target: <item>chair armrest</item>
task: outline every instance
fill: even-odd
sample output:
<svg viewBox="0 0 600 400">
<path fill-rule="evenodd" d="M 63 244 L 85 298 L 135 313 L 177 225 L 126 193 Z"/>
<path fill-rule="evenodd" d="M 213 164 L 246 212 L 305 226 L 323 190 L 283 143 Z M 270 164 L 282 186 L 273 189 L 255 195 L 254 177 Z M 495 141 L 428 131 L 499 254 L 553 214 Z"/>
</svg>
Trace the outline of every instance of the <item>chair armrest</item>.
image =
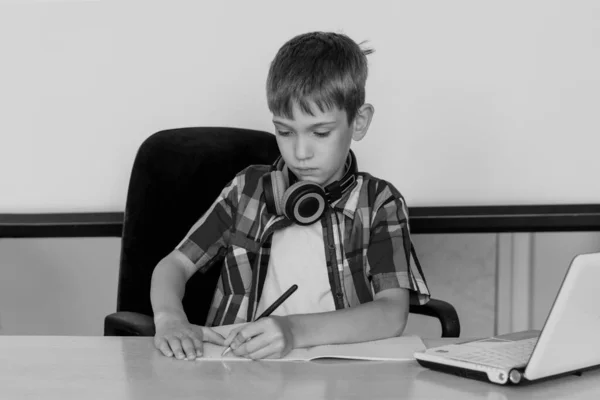
<svg viewBox="0 0 600 400">
<path fill-rule="evenodd" d="M 441 324 L 442 332 L 442 337 L 459 337 L 460 333 L 460 322 L 455 308 L 450 304 L 444 301 L 435 299 L 430 299 L 425 305 L 410 305 L 410 313 L 419 314 L 438 318 Z"/>
<path fill-rule="evenodd" d="M 133 312 L 121 311 L 109 315 L 105 317 L 104 326 L 104 336 L 155 336 L 155 330 L 153 318 L 144 314 Z"/>
</svg>

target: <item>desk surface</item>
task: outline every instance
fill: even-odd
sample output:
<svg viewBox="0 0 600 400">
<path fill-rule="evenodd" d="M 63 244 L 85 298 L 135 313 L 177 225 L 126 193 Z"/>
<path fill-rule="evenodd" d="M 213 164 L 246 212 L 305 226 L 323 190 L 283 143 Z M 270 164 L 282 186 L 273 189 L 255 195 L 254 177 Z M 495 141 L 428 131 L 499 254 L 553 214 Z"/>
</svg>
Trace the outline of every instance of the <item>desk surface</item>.
<svg viewBox="0 0 600 400">
<path fill-rule="evenodd" d="M 580 377 L 572 376 L 521 387 L 504 387 L 422 369 L 416 362 L 326 361 L 308 362 L 258 362 L 180 361 L 162 356 L 154 349 L 151 338 L 33 336 L 0 336 L 0 399 L 121 399 L 246 399 L 400 399 L 504 399 L 557 398 L 580 399 L 600 398 L 600 372 L 591 372 Z M 430 346 L 449 342 L 439 339 L 423 341 Z"/>
</svg>

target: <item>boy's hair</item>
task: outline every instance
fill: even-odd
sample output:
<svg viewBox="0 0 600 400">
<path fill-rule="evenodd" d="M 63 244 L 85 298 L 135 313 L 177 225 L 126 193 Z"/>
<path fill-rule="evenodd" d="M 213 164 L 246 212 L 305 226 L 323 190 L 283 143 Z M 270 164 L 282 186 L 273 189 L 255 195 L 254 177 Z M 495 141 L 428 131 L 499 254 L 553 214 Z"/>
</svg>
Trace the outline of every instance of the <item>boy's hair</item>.
<svg viewBox="0 0 600 400">
<path fill-rule="evenodd" d="M 322 112 L 336 107 L 346 111 L 349 125 L 353 120 L 359 109 L 365 102 L 365 87 L 368 71 L 366 55 L 371 54 L 374 50 L 362 48 L 345 34 L 325 32 L 312 32 L 299 35 L 291 39 L 280 48 L 270 66 L 266 86 L 268 106 L 271 112 L 275 115 L 293 119 L 292 110 L 293 104 L 297 103 L 303 112 L 312 115 L 311 104 L 316 104 Z"/>
</svg>

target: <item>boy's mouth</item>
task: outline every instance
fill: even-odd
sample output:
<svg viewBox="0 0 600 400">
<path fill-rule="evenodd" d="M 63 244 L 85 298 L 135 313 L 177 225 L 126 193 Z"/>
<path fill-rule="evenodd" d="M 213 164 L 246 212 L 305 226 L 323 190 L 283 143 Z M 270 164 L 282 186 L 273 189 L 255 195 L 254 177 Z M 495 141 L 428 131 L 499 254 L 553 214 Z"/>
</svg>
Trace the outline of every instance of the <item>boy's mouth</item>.
<svg viewBox="0 0 600 400">
<path fill-rule="evenodd" d="M 297 174 L 305 175 L 313 173 L 318 169 L 314 168 L 294 168 L 295 172 L 299 173 Z"/>
</svg>

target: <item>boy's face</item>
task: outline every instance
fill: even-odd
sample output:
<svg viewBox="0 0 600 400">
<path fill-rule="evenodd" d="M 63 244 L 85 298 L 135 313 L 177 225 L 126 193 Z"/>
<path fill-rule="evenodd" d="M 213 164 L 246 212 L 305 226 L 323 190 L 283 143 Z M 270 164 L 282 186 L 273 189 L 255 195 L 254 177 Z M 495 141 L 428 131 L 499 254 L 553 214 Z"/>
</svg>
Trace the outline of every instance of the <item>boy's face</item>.
<svg viewBox="0 0 600 400">
<path fill-rule="evenodd" d="M 288 167 L 301 180 L 310 181 L 325 186 L 341 178 L 344 173 L 346 159 L 352 139 L 360 140 L 366 133 L 370 120 L 370 114 L 365 126 L 365 116 L 360 112 L 352 123 L 348 124 L 346 112 L 335 108 L 322 113 L 316 105 L 312 106 L 313 115 L 303 113 L 298 104 L 293 105 L 293 119 L 288 119 L 282 116 L 274 116 L 273 121 L 275 126 L 277 143 L 283 159 Z"/>
</svg>

